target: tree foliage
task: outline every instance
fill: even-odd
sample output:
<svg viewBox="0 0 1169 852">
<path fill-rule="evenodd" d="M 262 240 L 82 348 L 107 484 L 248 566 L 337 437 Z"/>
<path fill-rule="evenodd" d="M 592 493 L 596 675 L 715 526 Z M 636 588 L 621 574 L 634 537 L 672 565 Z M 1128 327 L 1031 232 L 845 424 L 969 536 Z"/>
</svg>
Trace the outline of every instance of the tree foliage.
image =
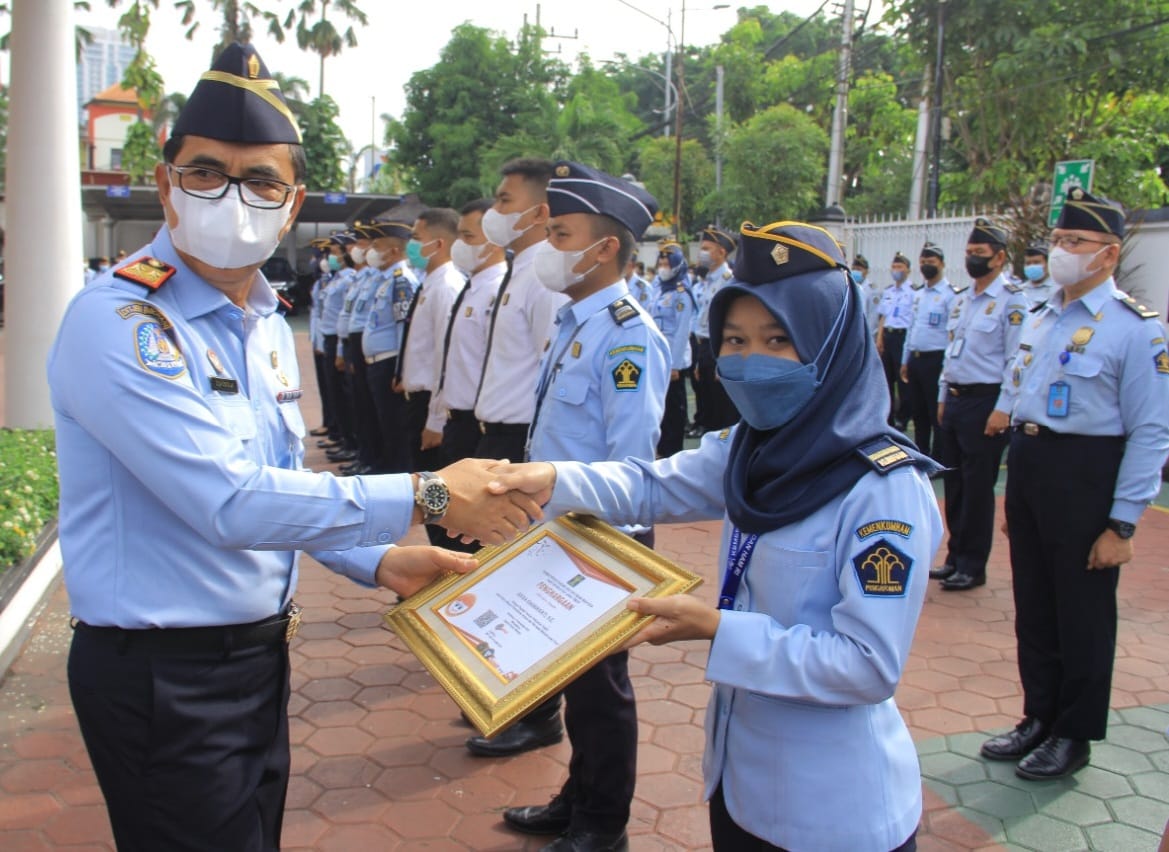
<svg viewBox="0 0 1169 852">
<path fill-rule="evenodd" d="M 346 188 L 347 176 L 346 159 L 350 146 L 337 124 L 339 111 L 335 102 L 326 95 L 315 99 L 305 106 L 298 117 L 307 164 L 306 188 L 310 191 L 338 191 Z"/>
<path fill-rule="evenodd" d="M 714 168 L 705 148 L 697 139 L 683 139 L 680 163 L 680 191 L 681 223 L 674 222 L 674 184 L 675 162 L 677 152 L 675 138 L 655 137 L 643 145 L 640 152 L 638 177 L 658 202 L 661 220 L 676 234 L 680 235 L 700 224 L 703 217 L 703 202 L 714 183 Z"/>
</svg>

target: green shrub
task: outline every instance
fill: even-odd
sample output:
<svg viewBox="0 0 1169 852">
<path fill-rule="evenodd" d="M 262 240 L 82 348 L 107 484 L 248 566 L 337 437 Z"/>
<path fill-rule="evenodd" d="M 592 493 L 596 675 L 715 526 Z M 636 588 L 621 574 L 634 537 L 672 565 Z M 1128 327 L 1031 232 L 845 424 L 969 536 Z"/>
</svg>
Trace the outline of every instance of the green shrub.
<svg viewBox="0 0 1169 852">
<path fill-rule="evenodd" d="M 50 430 L 31 431 L 2 429 L 0 433 L 0 571 L 25 559 L 34 551 L 39 532 L 57 513 L 59 492 L 54 441 L 54 433 Z"/>
</svg>

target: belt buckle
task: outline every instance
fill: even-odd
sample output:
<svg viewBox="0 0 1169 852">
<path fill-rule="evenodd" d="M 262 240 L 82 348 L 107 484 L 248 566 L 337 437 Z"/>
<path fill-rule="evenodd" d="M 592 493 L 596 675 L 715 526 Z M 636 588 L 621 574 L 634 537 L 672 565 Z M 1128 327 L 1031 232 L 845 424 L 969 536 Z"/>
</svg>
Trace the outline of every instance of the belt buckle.
<svg viewBox="0 0 1169 852">
<path fill-rule="evenodd" d="M 948 388 L 950 396 L 957 397 L 961 395 L 957 388 L 952 386 Z"/>
<path fill-rule="evenodd" d="M 483 436 L 487 434 L 486 425 L 485 421 L 479 421 L 479 430 Z"/>
<path fill-rule="evenodd" d="M 1040 427 L 1038 424 L 1031 422 L 1024 423 L 1022 428 L 1025 435 L 1034 437 L 1040 435 Z"/>
<path fill-rule="evenodd" d="M 287 616 L 288 620 L 285 636 L 285 641 L 290 642 L 298 633 L 301 623 L 303 609 L 294 601 L 289 604 Z"/>
</svg>

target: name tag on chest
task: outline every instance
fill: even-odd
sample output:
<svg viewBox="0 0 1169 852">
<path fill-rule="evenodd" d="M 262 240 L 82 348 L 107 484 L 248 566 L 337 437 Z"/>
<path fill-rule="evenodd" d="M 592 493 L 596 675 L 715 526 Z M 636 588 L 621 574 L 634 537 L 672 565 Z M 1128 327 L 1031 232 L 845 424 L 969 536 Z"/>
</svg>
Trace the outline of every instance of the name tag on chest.
<svg viewBox="0 0 1169 852">
<path fill-rule="evenodd" d="M 218 377 L 211 377 L 210 380 L 210 390 L 225 394 L 235 394 L 239 392 L 238 380 Z"/>
</svg>

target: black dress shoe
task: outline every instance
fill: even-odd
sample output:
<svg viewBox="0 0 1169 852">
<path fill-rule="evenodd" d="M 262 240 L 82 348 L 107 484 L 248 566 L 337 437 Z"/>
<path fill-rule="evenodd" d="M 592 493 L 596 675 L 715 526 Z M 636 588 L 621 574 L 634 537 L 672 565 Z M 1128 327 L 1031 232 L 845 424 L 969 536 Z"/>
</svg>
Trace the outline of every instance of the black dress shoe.
<svg viewBox="0 0 1169 852">
<path fill-rule="evenodd" d="M 322 426 L 313 429 L 309 431 L 310 436 L 318 437 L 327 435 L 329 431 L 327 427 Z"/>
<path fill-rule="evenodd" d="M 983 757 L 993 760 L 1020 760 L 1042 743 L 1047 738 L 1047 727 L 1037 719 L 1027 716 L 1010 732 L 987 740 L 981 747 L 980 752 Z"/>
<path fill-rule="evenodd" d="M 346 476 L 361 475 L 366 475 L 373 472 L 373 467 L 358 460 L 351 463 L 341 466 L 338 472 L 342 475 Z"/>
<path fill-rule="evenodd" d="M 326 457 L 333 462 L 340 462 L 351 461 L 357 458 L 357 453 L 352 450 L 341 450 L 337 451 L 330 451 L 326 452 Z"/>
<path fill-rule="evenodd" d="M 930 569 L 929 574 L 929 579 L 944 580 L 955 574 L 957 570 L 956 566 L 948 563 Z"/>
<path fill-rule="evenodd" d="M 564 729 L 558 715 L 542 721 L 521 720 L 494 737 L 490 738 L 478 736 L 469 738 L 466 742 L 466 747 L 470 753 L 477 756 L 492 757 L 510 756 L 545 746 L 558 743 L 563 739 Z"/>
<path fill-rule="evenodd" d="M 557 838 L 554 842 L 543 847 L 542 852 L 627 852 L 629 847 L 627 834 L 624 830 L 618 834 L 605 834 L 576 830 L 571 830 Z"/>
<path fill-rule="evenodd" d="M 337 448 L 343 446 L 339 440 L 331 439 L 320 440 L 317 443 L 318 448 L 328 450 Z"/>
<path fill-rule="evenodd" d="M 986 580 L 985 575 L 979 576 L 974 576 L 961 572 L 957 572 L 941 582 L 941 589 L 951 591 L 963 591 L 972 589 L 986 584 Z"/>
<path fill-rule="evenodd" d="M 511 828 L 527 834 L 554 835 L 566 832 L 569 827 L 571 815 L 571 806 L 566 799 L 558 795 L 551 799 L 547 805 L 515 807 L 506 809 L 503 815 L 505 823 Z"/>
<path fill-rule="evenodd" d="M 1066 777 L 1088 764 L 1090 757 L 1090 745 L 1088 741 L 1055 736 L 1053 735 L 1044 740 L 1039 746 L 1021 760 L 1016 768 L 1016 775 L 1027 780 L 1048 780 Z"/>
</svg>

